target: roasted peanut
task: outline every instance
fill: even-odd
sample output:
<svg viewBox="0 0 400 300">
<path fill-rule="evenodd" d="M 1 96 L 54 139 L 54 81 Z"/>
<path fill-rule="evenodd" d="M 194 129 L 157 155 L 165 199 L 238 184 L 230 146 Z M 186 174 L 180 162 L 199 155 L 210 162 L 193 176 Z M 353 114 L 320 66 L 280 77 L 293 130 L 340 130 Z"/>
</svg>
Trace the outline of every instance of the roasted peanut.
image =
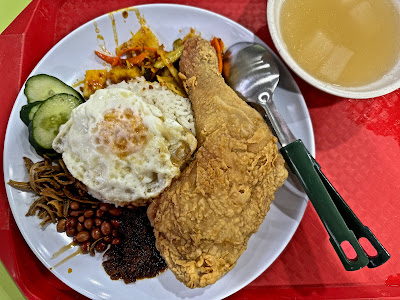
<svg viewBox="0 0 400 300">
<path fill-rule="evenodd" d="M 100 227 L 103 221 L 99 218 L 95 218 L 94 220 L 95 226 Z"/>
<path fill-rule="evenodd" d="M 100 210 L 106 212 L 104 211 L 109 211 L 111 207 L 111 204 L 107 203 L 101 203 L 99 206 L 99 208 Z"/>
<path fill-rule="evenodd" d="M 113 240 L 112 238 L 111 244 L 113 245 L 117 245 L 121 244 L 122 240 L 119 238 L 114 238 Z"/>
<path fill-rule="evenodd" d="M 73 210 L 78 210 L 80 206 L 80 204 L 76 201 L 72 201 L 70 204 L 70 208 Z"/>
<path fill-rule="evenodd" d="M 57 231 L 60 232 L 64 232 L 66 230 L 66 226 L 67 220 L 65 219 L 60 219 L 57 224 Z"/>
<path fill-rule="evenodd" d="M 66 231 L 67 236 L 72 237 L 74 236 L 76 232 L 76 228 L 67 228 Z"/>
<path fill-rule="evenodd" d="M 88 241 L 86 242 L 85 242 L 81 244 L 80 243 L 80 247 L 82 251 L 82 253 L 84 253 L 85 254 L 89 252 L 90 248 L 90 242 Z"/>
<path fill-rule="evenodd" d="M 83 211 L 73 210 L 69 212 L 69 215 L 73 217 L 77 217 L 81 215 L 83 213 L 81 212 Z"/>
<path fill-rule="evenodd" d="M 71 229 L 75 229 L 77 224 L 78 223 L 76 218 L 72 217 L 70 217 L 67 219 L 66 226 L 66 230 Z"/>
<path fill-rule="evenodd" d="M 83 231 L 79 232 L 76 236 L 76 240 L 81 243 L 88 241 L 90 239 L 90 235 L 88 231 Z"/>
<path fill-rule="evenodd" d="M 105 221 L 101 224 L 101 231 L 104 236 L 106 236 L 110 234 L 111 234 L 112 228 L 111 224 L 109 223 L 111 222 Z"/>
<path fill-rule="evenodd" d="M 99 241 L 96 245 L 95 247 L 96 251 L 101 252 L 105 251 L 106 247 L 107 249 L 107 244 L 105 242 L 101 241 Z"/>
<path fill-rule="evenodd" d="M 80 232 L 84 229 L 84 227 L 82 223 L 78 223 L 76 227 L 77 231 Z"/>
<path fill-rule="evenodd" d="M 96 217 L 101 218 L 103 216 L 104 212 L 103 210 L 97 209 L 96 212 Z"/>
<path fill-rule="evenodd" d="M 84 217 L 86 218 L 90 218 L 94 216 L 95 213 L 93 209 L 86 209 L 84 213 Z"/>
<path fill-rule="evenodd" d="M 102 237 L 102 236 L 101 232 L 99 228 L 95 228 L 91 230 L 91 235 L 94 240 L 96 240 Z"/>
<path fill-rule="evenodd" d="M 112 228 L 118 229 L 118 228 L 120 224 L 121 223 L 117 220 L 113 219 L 110 221 L 112 226 L 114 227 Z"/>
<path fill-rule="evenodd" d="M 109 212 L 112 216 L 116 216 L 116 217 L 121 215 L 122 211 L 121 208 L 118 207 L 114 207 L 110 209 Z"/>
<path fill-rule="evenodd" d="M 93 227 L 94 222 L 93 219 L 86 219 L 84 222 L 84 227 L 89 230 Z"/>
</svg>

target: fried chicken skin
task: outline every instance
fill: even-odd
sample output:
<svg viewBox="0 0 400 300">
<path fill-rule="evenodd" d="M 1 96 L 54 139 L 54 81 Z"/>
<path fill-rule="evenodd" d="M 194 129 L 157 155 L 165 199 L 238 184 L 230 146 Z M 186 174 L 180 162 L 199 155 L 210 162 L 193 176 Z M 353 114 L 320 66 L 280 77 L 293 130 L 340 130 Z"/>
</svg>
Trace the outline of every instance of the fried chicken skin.
<svg viewBox="0 0 400 300">
<path fill-rule="evenodd" d="M 249 237 L 257 231 L 268 211 L 276 191 L 283 183 L 287 176 L 283 158 L 278 151 L 275 138 L 261 116 L 236 95 L 234 91 L 227 85 L 219 72 L 216 54 L 208 41 L 196 37 L 187 40 L 180 62 L 180 71 L 195 113 L 197 135 L 199 147 L 193 160 L 183 172 L 181 176 L 152 203 L 148 210 L 148 216 L 154 228 L 157 248 L 177 278 L 190 288 L 204 287 L 215 282 L 234 267 L 238 259 L 246 248 Z"/>
</svg>

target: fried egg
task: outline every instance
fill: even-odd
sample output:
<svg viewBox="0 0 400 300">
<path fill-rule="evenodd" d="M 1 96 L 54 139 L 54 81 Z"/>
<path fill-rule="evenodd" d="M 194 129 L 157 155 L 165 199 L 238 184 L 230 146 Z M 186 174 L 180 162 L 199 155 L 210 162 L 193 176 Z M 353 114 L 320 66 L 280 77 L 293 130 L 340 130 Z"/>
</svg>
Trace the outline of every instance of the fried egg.
<svg viewBox="0 0 400 300">
<path fill-rule="evenodd" d="M 197 142 L 194 135 L 175 120 L 167 117 L 156 106 L 146 103 L 140 96 L 127 89 L 119 88 L 97 90 L 88 101 L 74 109 L 69 120 L 60 127 L 59 133 L 53 142 L 53 148 L 62 155 L 63 160 L 71 174 L 86 185 L 90 194 L 100 200 L 118 205 L 133 204 L 139 205 L 146 203 L 145 199 L 149 199 L 159 195 L 171 183 L 172 179 L 179 176 L 181 167 L 190 157 L 196 148 Z"/>
</svg>

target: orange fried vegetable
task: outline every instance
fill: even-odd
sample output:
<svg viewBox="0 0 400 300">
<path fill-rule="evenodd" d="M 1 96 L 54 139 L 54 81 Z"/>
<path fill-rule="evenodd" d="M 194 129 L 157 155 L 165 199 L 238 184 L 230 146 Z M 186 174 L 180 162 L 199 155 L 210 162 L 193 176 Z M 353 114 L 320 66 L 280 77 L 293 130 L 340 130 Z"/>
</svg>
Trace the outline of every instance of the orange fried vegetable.
<svg viewBox="0 0 400 300">
<path fill-rule="evenodd" d="M 106 87 L 107 75 L 107 71 L 105 70 L 87 70 L 85 76 L 83 91 L 83 96 L 87 99 L 88 99 L 90 95 L 94 93 L 96 90 L 105 88 Z"/>
<path fill-rule="evenodd" d="M 125 81 L 129 81 L 131 79 L 138 77 L 142 75 L 140 70 L 137 66 L 133 66 L 130 68 L 126 68 L 122 66 L 116 66 L 109 71 L 107 75 L 110 80 L 112 84 L 118 83 L 125 80 Z"/>
<path fill-rule="evenodd" d="M 113 66 L 115 66 L 119 64 L 119 57 L 116 57 L 110 56 L 96 50 L 95 49 L 95 54 L 100 58 L 106 62 L 112 65 Z"/>
<path fill-rule="evenodd" d="M 157 38 L 154 34 L 150 29 L 150 28 L 146 26 L 144 21 L 140 23 L 142 25 L 138 31 L 133 35 L 131 39 L 121 45 L 116 49 L 116 53 L 119 54 L 126 49 L 130 49 L 134 47 L 148 47 L 157 49 L 159 45 L 159 42 Z"/>
<path fill-rule="evenodd" d="M 111 70 L 107 71 L 107 84 L 112 84 L 142 76 L 149 81 L 157 80 L 163 85 L 177 94 L 186 97 L 186 93 L 183 86 L 176 63 L 181 57 L 186 41 L 190 38 L 197 36 L 195 31 L 192 27 L 190 32 L 185 36 L 174 41 L 172 50 L 168 52 L 164 50 L 164 45 L 160 45 L 159 41 L 155 35 L 146 24 L 145 19 L 137 12 L 138 19 L 141 26 L 139 30 L 127 41 L 118 46 L 115 50 L 115 55 L 98 51 L 94 51 L 96 55 L 111 66 Z M 224 45 L 221 39 L 215 37 L 210 41 L 217 53 L 219 72 L 222 72 Z M 86 89 L 85 97 L 89 97 L 96 89 Z M 85 81 L 85 87 L 90 78 Z M 88 82 L 91 88 L 90 82 Z"/>
<path fill-rule="evenodd" d="M 138 65 L 142 63 L 143 61 L 149 54 L 148 52 L 142 52 L 142 53 L 136 56 L 134 56 L 130 58 L 127 59 L 128 62 L 132 65 Z"/>
<path fill-rule="evenodd" d="M 144 51 L 144 50 L 148 51 L 157 52 L 157 48 L 149 47 L 145 47 L 135 46 L 137 47 L 127 48 L 123 50 L 118 53 L 118 57 L 120 57 L 127 52 L 132 51 Z"/>
<path fill-rule="evenodd" d="M 224 49 L 224 45 L 221 39 L 214 37 L 211 42 L 211 44 L 216 51 L 218 60 L 218 68 L 220 73 L 222 73 L 223 62 L 222 59 Z"/>
</svg>

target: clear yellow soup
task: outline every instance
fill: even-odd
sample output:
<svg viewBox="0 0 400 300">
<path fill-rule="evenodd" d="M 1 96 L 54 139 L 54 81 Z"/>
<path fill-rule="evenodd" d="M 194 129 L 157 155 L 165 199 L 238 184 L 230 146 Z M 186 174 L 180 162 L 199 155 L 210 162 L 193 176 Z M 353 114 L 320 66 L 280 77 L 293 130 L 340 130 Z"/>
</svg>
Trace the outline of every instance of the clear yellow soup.
<svg viewBox="0 0 400 300">
<path fill-rule="evenodd" d="M 290 54 L 297 63 L 312 76 L 326 82 L 342 86 L 361 86 L 375 81 L 391 70 L 399 59 L 400 43 L 400 24 L 399 11 L 392 0 L 285 0 L 282 6 L 280 18 L 281 34 Z"/>
</svg>

